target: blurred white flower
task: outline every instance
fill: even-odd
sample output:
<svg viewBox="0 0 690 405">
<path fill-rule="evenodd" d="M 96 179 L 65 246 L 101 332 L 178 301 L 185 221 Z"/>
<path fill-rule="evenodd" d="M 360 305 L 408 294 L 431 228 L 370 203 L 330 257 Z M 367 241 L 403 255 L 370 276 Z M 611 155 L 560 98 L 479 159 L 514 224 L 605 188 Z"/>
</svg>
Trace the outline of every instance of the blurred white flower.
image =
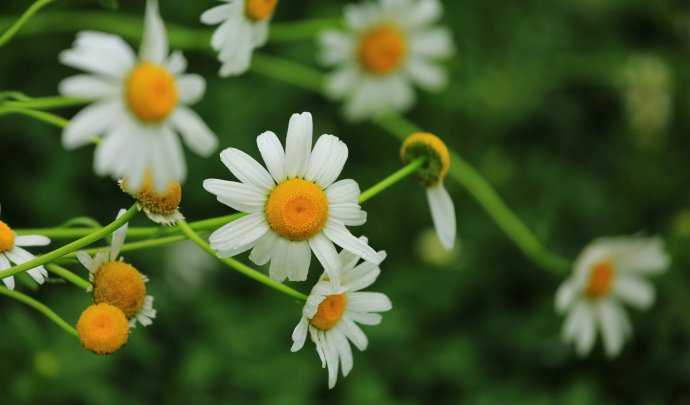
<svg viewBox="0 0 690 405">
<path fill-rule="evenodd" d="M 227 4 L 220 5 L 208 10 L 202 14 L 201 21 L 207 25 L 215 25 L 220 24 L 212 36 L 211 45 L 218 53 L 218 58 L 222 65 L 219 73 L 223 77 L 242 74 L 250 68 L 253 50 L 265 44 L 268 38 L 269 24 L 279 0 L 224 0 Z"/>
<path fill-rule="evenodd" d="M 347 160 L 348 147 L 334 135 L 321 135 L 312 149 L 313 123 L 311 113 L 293 114 L 290 120 L 284 149 L 275 133 L 268 131 L 257 137 L 257 145 L 268 170 L 247 154 L 234 148 L 228 148 L 221 153 L 221 160 L 240 182 L 212 179 L 205 180 L 203 186 L 209 192 L 217 196 L 218 201 L 248 215 L 227 224 L 210 235 L 210 245 L 223 257 L 231 257 L 252 249 L 250 259 L 259 266 L 270 262 L 269 275 L 276 280 L 304 281 L 307 277 L 312 251 L 333 280 L 337 277 L 338 255 L 333 243 L 377 265 L 381 261 L 375 251 L 366 243 L 355 237 L 346 227 L 363 225 L 367 218 L 366 212 L 362 211 L 358 201 L 360 190 L 358 184 L 352 179 L 337 180 Z"/>
<path fill-rule="evenodd" d="M 117 180 L 125 178 L 131 189 L 137 190 L 143 185 L 146 172 L 151 174 L 156 190 L 163 192 L 170 182 L 183 182 L 186 176 L 186 163 L 177 132 L 191 149 L 202 156 L 209 156 L 217 147 L 217 138 L 197 114 L 186 106 L 199 102 L 205 91 L 205 81 L 200 75 L 184 74 L 187 63 L 181 52 L 168 53 L 167 35 L 155 0 L 148 0 L 147 5 L 144 35 L 138 57 L 120 37 L 105 33 L 87 31 L 79 33 L 72 49 L 61 52 L 60 61 L 66 65 L 89 72 L 68 78 L 60 83 L 60 94 L 94 101 L 94 103 L 80 111 L 63 131 L 63 145 L 70 150 L 91 142 L 95 136 L 103 137 L 95 152 L 94 167 L 98 175 L 110 175 Z"/>
<path fill-rule="evenodd" d="M 324 64 L 335 67 L 335 71 L 327 77 L 326 90 L 333 98 L 345 100 L 345 115 L 351 119 L 356 120 L 377 116 L 390 110 L 406 111 L 416 102 L 413 84 L 430 91 L 442 90 L 447 84 L 447 72 L 438 66 L 438 62 L 451 56 L 455 50 L 450 31 L 445 28 L 432 26 L 442 17 L 442 6 L 439 0 L 382 0 L 344 7 L 347 32 L 331 30 L 325 32 L 320 36 L 321 58 Z"/>
<path fill-rule="evenodd" d="M 597 239 L 586 247 L 575 262 L 573 274 L 561 285 L 556 295 L 556 308 L 559 313 L 567 314 L 563 329 L 563 338 L 568 343 L 574 343 L 577 355 L 584 356 L 590 352 L 594 344 L 597 332 L 601 333 L 606 354 L 610 357 L 618 356 L 626 339 L 632 332 L 630 322 L 622 305 L 624 303 L 639 309 L 647 309 L 653 304 L 655 297 L 654 287 L 644 277 L 662 273 L 668 268 L 670 260 L 660 238 L 618 237 Z"/>
<path fill-rule="evenodd" d="M 44 236 L 38 235 L 28 235 L 22 236 L 16 235 L 12 229 L 4 222 L 0 220 L 0 272 L 12 267 L 12 263 L 19 265 L 35 258 L 35 256 L 22 247 L 39 246 L 45 246 L 50 244 L 50 239 Z M 43 284 L 48 276 L 47 271 L 44 266 L 38 266 L 27 271 L 30 276 L 39 284 Z M 7 288 L 14 289 L 15 285 L 14 276 L 9 276 L 2 280 Z"/>
<path fill-rule="evenodd" d="M 353 366 L 353 359 L 350 342 L 362 352 L 367 348 L 368 339 L 357 323 L 365 325 L 379 325 L 383 318 L 379 313 L 392 309 L 391 301 L 385 294 L 372 292 L 360 292 L 375 282 L 381 271 L 378 266 L 367 262 L 357 265 L 359 258 L 344 249 L 340 254 L 339 282 L 333 283 L 325 273 L 313 288 L 303 309 L 302 317 L 292 334 L 293 345 L 291 351 L 295 352 L 302 349 L 308 332 L 324 367 L 328 368 L 329 388 L 333 388 L 336 384 L 339 367 L 342 372 L 343 377 L 347 377 Z M 385 251 L 378 252 L 382 261 L 385 257 Z M 365 243 L 367 239 L 361 238 Z"/>
<path fill-rule="evenodd" d="M 167 279 L 172 287 L 178 290 L 179 294 L 188 296 L 190 292 L 198 290 L 211 270 L 216 267 L 216 260 L 198 247 L 194 242 L 186 241 L 174 245 L 166 249 L 165 258 L 165 268 L 171 270 L 165 272 Z"/>
</svg>

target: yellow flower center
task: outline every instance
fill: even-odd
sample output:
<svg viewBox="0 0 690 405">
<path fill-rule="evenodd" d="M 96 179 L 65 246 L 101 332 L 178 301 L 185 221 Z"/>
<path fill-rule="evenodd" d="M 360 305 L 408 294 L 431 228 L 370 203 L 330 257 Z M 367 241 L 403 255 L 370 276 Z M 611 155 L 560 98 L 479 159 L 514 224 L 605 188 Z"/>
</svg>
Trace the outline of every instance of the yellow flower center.
<svg viewBox="0 0 690 405">
<path fill-rule="evenodd" d="M 374 28 L 363 34 L 360 40 L 358 53 L 359 61 L 363 68 L 371 73 L 383 75 L 396 70 L 401 66 L 407 53 L 407 47 L 405 35 L 401 30 L 393 26 L 386 25 Z"/>
<path fill-rule="evenodd" d="M 319 306 L 316 314 L 310 321 L 311 325 L 319 329 L 326 331 L 334 327 L 341 318 L 346 308 L 346 298 L 344 294 L 340 294 L 336 295 L 331 295 L 326 297 Z"/>
<path fill-rule="evenodd" d="M 277 233 L 285 238 L 295 241 L 307 240 L 321 231 L 328 218 L 328 202 L 325 192 L 318 186 L 312 182 L 297 178 L 293 178 L 278 185 L 271 193 L 265 207 L 267 220 L 271 228 Z"/>
<path fill-rule="evenodd" d="M 170 182 L 164 193 L 159 193 L 154 189 L 151 175 L 148 172 L 145 177 L 143 185 L 139 191 L 133 191 L 128 189 L 126 180 L 122 181 L 121 186 L 122 190 L 132 195 L 141 205 L 144 209 L 151 213 L 166 216 L 172 215 L 179 207 L 182 199 L 182 192 L 181 185 L 177 182 Z"/>
<path fill-rule="evenodd" d="M 13 232 L 9 226 L 5 222 L 0 221 L 0 252 L 4 252 L 12 250 L 14 248 L 15 240 L 15 236 Z"/>
<path fill-rule="evenodd" d="M 146 290 L 144 279 L 142 275 L 131 265 L 120 261 L 112 261 L 104 264 L 96 271 L 94 278 L 94 301 L 97 303 L 106 303 L 115 306 L 121 310 L 127 318 L 131 318 L 137 314 L 144 305 Z"/>
<path fill-rule="evenodd" d="M 273 13 L 276 6 L 277 6 L 278 0 L 246 0 L 245 11 L 247 17 L 255 21 L 262 21 L 268 19 Z"/>
<path fill-rule="evenodd" d="M 591 298 L 600 298 L 608 294 L 611 288 L 615 273 L 615 269 L 612 260 L 608 259 L 594 265 L 591 271 L 585 292 L 585 294 Z"/>
<path fill-rule="evenodd" d="M 177 89 L 174 76 L 162 67 L 151 63 L 141 63 L 134 68 L 130 74 L 126 86 L 126 96 L 127 104 L 132 112 L 142 121 L 147 122 L 158 122 L 164 119 L 173 111 L 177 104 L 178 98 Z"/>
<path fill-rule="evenodd" d="M 417 173 L 419 180 L 426 186 L 433 186 L 437 184 L 445 178 L 450 167 L 450 156 L 448 148 L 442 140 L 434 134 L 419 132 L 411 134 L 404 142 L 401 149 L 401 157 L 404 163 L 408 163 L 420 157 L 427 157 L 425 165 L 420 168 Z"/>
<path fill-rule="evenodd" d="M 77 324 L 77 331 L 82 345 L 87 349 L 98 354 L 110 354 L 116 351 L 124 345 L 128 339 L 129 329 L 128 322 L 123 312 L 118 308 L 108 304 L 102 303 L 89 306 L 81 315 Z"/>
</svg>

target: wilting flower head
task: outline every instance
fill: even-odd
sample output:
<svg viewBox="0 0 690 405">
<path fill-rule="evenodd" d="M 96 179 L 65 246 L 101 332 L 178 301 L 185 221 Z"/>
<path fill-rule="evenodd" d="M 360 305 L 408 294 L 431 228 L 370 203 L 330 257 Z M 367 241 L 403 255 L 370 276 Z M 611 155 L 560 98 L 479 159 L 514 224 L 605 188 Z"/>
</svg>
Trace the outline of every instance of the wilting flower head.
<svg viewBox="0 0 690 405">
<path fill-rule="evenodd" d="M 36 235 L 17 236 L 14 232 L 5 222 L 0 221 L 0 272 L 12 267 L 12 263 L 19 265 L 35 258 L 36 257 L 21 247 L 40 246 L 45 246 L 50 243 L 50 239 L 44 236 Z M 39 266 L 28 270 L 28 274 L 39 284 L 43 284 L 48 275 L 44 266 Z M 7 288 L 14 289 L 15 283 L 13 275 L 2 279 Z"/>
<path fill-rule="evenodd" d="M 366 213 L 362 211 L 358 202 L 360 191 L 358 184 L 351 179 L 336 181 L 348 157 L 348 147 L 334 135 L 321 135 L 312 149 L 313 123 L 311 113 L 293 114 L 290 119 L 285 150 L 274 132 L 266 132 L 257 137 L 257 144 L 268 171 L 249 155 L 231 147 L 221 152 L 221 160 L 240 182 L 211 179 L 204 181 L 204 189 L 217 196 L 220 202 L 249 215 L 233 221 L 214 232 L 210 238 L 211 245 L 222 257 L 231 257 L 252 249 L 250 260 L 259 265 L 270 263 L 270 276 L 277 280 L 305 281 L 307 277 L 312 251 L 331 277 L 337 277 L 338 255 L 333 243 L 377 265 L 381 260 L 373 249 L 350 233 L 347 227 L 366 223 Z"/>
<path fill-rule="evenodd" d="M 97 354 L 111 354 L 118 350 L 127 342 L 129 334 L 129 329 L 127 320 L 123 312 L 115 306 L 104 303 L 90 305 L 82 314 L 79 319 L 77 325 L 77 331 L 82 345 L 87 349 Z"/>
<path fill-rule="evenodd" d="M 401 149 L 401 157 L 404 163 L 409 163 L 421 157 L 426 159 L 425 163 L 417 172 L 418 179 L 426 188 L 427 198 L 432 216 L 433 223 L 440 241 L 445 248 L 449 250 L 453 248 L 456 236 L 456 223 L 455 208 L 452 200 L 443 183 L 450 167 L 450 154 L 445 144 L 436 135 L 421 132 L 412 134 L 404 142 Z"/>
<path fill-rule="evenodd" d="M 95 135 L 103 138 L 97 147 L 93 164 L 98 175 L 110 175 L 116 179 L 125 178 L 131 189 L 137 190 L 143 185 L 146 172 L 151 174 L 155 188 L 162 193 L 170 182 L 182 182 L 186 175 L 186 163 L 177 133 L 181 135 L 190 149 L 203 156 L 209 156 L 216 148 L 218 140 L 197 114 L 186 106 L 200 101 L 205 91 L 205 81 L 200 75 L 184 74 L 187 63 L 180 51 L 168 55 L 167 34 L 159 14 L 157 0 L 148 0 L 144 36 L 138 57 L 121 38 L 110 34 L 89 31 L 79 33 L 72 49 L 61 52 L 60 59 L 65 65 L 84 70 L 89 73 L 68 78 L 60 84 L 60 91 L 63 95 L 93 100 L 93 104 L 78 113 L 63 132 L 63 145 L 69 149 L 77 148 L 91 141 Z"/>
<path fill-rule="evenodd" d="M 218 53 L 218 58 L 222 65 L 220 72 L 221 76 L 239 75 L 249 70 L 253 51 L 266 43 L 268 36 L 269 24 L 279 0 L 224 0 L 227 4 L 220 5 L 208 10 L 202 14 L 201 20 L 204 24 L 211 25 L 220 24 L 212 36 L 211 45 Z"/>
<path fill-rule="evenodd" d="M 158 191 L 154 188 L 150 174 L 146 174 L 143 186 L 137 190 L 130 190 L 127 182 L 123 180 L 119 182 L 121 189 L 136 199 L 139 209 L 144 211 L 149 219 L 156 223 L 164 225 L 172 225 L 185 217 L 180 213 L 179 208 L 182 198 L 182 188 L 179 182 L 170 182 L 164 192 Z"/>
<path fill-rule="evenodd" d="M 345 114 L 355 120 L 376 116 L 391 110 L 404 111 L 411 107 L 416 99 L 413 84 L 427 90 L 438 90 L 443 88 L 447 81 L 447 74 L 437 63 L 453 54 L 453 45 L 450 32 L 444 28 L 431 26 L 442 16 L 442 6 L 439 0 L 381 0 L 377 2 L 366 2 L 359 5 L 348 5 L 345 9 L 345 16 L 348 32 L 327 31 L 321 35 L 322 60 L 327 65 L 337 67 L 327 80 L 327 92 L 336 99 L 345 99 Z"/>
<path fill-rule="evenodd" d="M 109 251 L 99 251 L 93 258 L 84 252 L 77 252 L 77 258 L 89 271 L 89 278 L 93 285 L 93 295 L 95 303 L 105 303 L 115 306 L 121 310 L 129 320 L 131 327 L 135 327 L 137 321 L 144 326 L 150 325 L 156 316 L 156 312 L 153 308 L 153 297 L 147 294 L 146 284 L 149 280 L 133 266 L 123 261 L 119 254 L 126 236 L 128 225 L 126 224 L 113 233 L 111 246 Z M 118 216 L 123 215 L 125 211 L 121 210 Z"/>
<path fill-rule="evenodd" d="M 380 273 L 378 266 L 367 262 L 357 265 L 359 258 L 345 250 L 340 253 L 339 282 L 334 284 L 325 273 L 312 290 L 303 309 L 303 315 L 292 335 L 293 345 L 291 350 L 295 352 L 301 350 L 309 333 L 324 367 L 328 368 L 329 388 L 333 388 L 337 380 L 338 369 L 341 369 L 343 377 L 347 377 L 353 366 L 353 360 L 350 342 L 361 351 L 367 349 L 368 339 L 357 323 L 365 325 L 378 325 L 383 317 L 378 313 L 390 310 L 392 305 L 388 297 L 381 293 L 359 291 L 374 283 Z M 381 261 L 385 258 L 385 251 L 379 253 Z M 364 242 L 367 238 L 361 238 Z"/>
<path fill-rule="evenodd" d="M 621 304 L 625 303 L 640 309 L 647 309 L 653 304 L 655 296 L 654 287 L 644 277 L 651 275 L 660 274 L 668 268 L 670 259 L 664 249 L 663 242 L 660 238 L 627 237 L 597 239 L 586 247 L 575 262 L 573 273 L 560 287 L 556 296 L 556 308 L 561 313 L 568 313 L 563 329 L 563 337 L 566 342 L 574 344 L 578 355 L 583 356 L 589 353 L 594 345 L 597 331 L 601 333 L 606 353 L 610 357 L 618 355 L 622 349 L 624 341 L 632 332 L 630 322 Z"/>
</svg>

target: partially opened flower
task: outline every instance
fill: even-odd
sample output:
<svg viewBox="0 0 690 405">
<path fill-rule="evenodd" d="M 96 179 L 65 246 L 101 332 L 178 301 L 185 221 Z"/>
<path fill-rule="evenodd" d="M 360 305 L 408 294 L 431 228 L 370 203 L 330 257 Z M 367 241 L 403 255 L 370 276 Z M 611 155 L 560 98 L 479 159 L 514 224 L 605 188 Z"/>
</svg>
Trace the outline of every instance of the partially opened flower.
<svg viewBox="0 0 690 405">
<path fill-rule="evenodd" d="M 180 213 L 179 208 L 182 198 L 182 188 L 179 182 L 170 182 L 164 192 L 157 191 L 153 186 L 151 177 L 148 173 L 145 177 L 143 186 L 137 190 L 131 190 L 126 180 L 121 180 L 119 184 L 122 190 L 136 199 L 139 209 L 144 211 L 149 219 L 156 223 L 164 225 L 173 225 L 178 221 L 184 219 L 184 216 Z"/>
<path fill-rule="evenodd" d="M 345 100 L 345 112 L 348 117 L 355 120 L 376 116 L 391 110 L 404 112 L 414 104 L 415 96 L 413 85 L 432 91 L 442 89 L 447 84 L 447 75 L 444 69 L 438 66 L 438 62 L 451 56 L 454 50 L 451 34 L 447 29 L 433 26 L 442 16 L 442 7 L 439 0 L 381 0 L 377 2 L 367 2 L 360 5 L 349 5 L 345 7 L 345 18 L 348 32 L 329 30 L 320 36 L 323 63 L 337 69 L 327 79 L 326 89 L 332 97 Z"/>
<path fill-rule="evenodd" d="M 435 229 L 441 244 L 448 250 L 453 248 L 456 237 L 456 218 L 454 204 L 443 183 L 450 167 L 450 154 L 445 144 L 436 136 L 431 133 L 413 133 L 404 142 L 401 149 L 402 162 L 409 163 L 421 157 L 426 159 L 425 163 L 417 172 L 417 177 L 426 188 L 427 197 Z"/>
<path fill-rule="evenodd" d="M 353 368 L 353 360 L 350 342 L 361 352 L 368 347 L 368 338 L 357 324 L 370 325 L 378 325 L 383 317 L 378 313 L 390 310 L 392 305 L 388 297 L 381 293 L 359 291 L 371 286 L 380 274 L 380 270 L 376 265 L 367 262 L 357 265 L 359 258 L 346 251 L 340 253 L 340 282 L 335 284 L 324 274 L 312 290 L 303 309 L 302 317 L 292 334 L 293 345 L 291 349 L 295 353 L 303 348 L 308 332 L 322 362 L 322 367 L 328 367 L 329 388 L 333 388 L 336 384 L 339 367 L 344 378 Z M 385 257 L 385 252 L 379 252 L 382 261 Z"/>
<path fill-rule="evenodd" d="M 568 343 L 574 343 L 577 354 L 583 356 L 590 352 L 596 339 L 597 332 L 601 333 L 606 353 L 610 358 L 619 354 L 627 337 L 631 334 L 630 322 L 621 304 L 625 303 L 639 309 L 647 309 L 653 304 L 655 297 L 654 287 L 644 277 L 663 273 L 669 265 L 670 259 L 664 248 L 663 241 L 659 238 L 627 237 L 597 239 L 586 247 L 575 262 L 573 273 L 560 287 L 556 296 L 556 307 L 558 312 L 567 314 L 563 329 L 563 338 Z"/>
<path fill-rule="evenodd" d="M 159 14 L 157 0 L 148 0 L 143 40 L 138 57 L 120 37 L 104 33 L 87 31 L 79 33 L 72 49 L 61 52 L 60 59 L 65 65 L 84 70 L 88 73 L 67 78 L 60 85 L 61 94 L 95 101 L 75 116 L 63 132 L 63 143 L 66 148 L 73 149 L 90 142 L 98 135 L 102 138 L 96 149 L 94 167 L 98 175 L 109 175 L 116 179 L 126 178 L 132 189 L 138 190 L 143 184 L 146 173 L 150 171 L 156 190 L 163 192 L 170 182 L 182 182 L 186 175 L 186 163 L 178 135 L 180 134 L 190 149 L 203 156 L 209 156 L 217 147 L 216 137 L 197 114 L 186 106 L 198 102 L 205 92 L 205 81 L 200 75 L 184 74 L 187 63 L 181 52 L 168 53 L 167 33 Z"/>
<path fill-rule="evenodd" d="M 253 51 L 265 44 L 268 38 L 269 24 L 279 0 L 223 0 L 226 4 L 213 7 L 202 14 L 201 20 L 204 24 L 211 25 L 220 24 L 212 36 L 211 45 L 218 53 L 218 58 L 222 65 L 220 72 L 221 76 L 239 75 L 249 70 Z"/>
<path fill-rule="evenodd" d="M 129 329 L 127 320 L 123 312 L 115 306 L 104 303 L 90 305 L 81 315 L 77 323 L 77 330 L 80 341 L 85 348 L 97 354 L 104 355 L 113 353 L 121 348 L 127 342 L 129 335 Z"/>
<path fill-rule="evenodd" d="M 249 155 L 231 147 L 221 152 L 221 160 L 240 182 L 209 179 L 204 182 L 204 189 L 217 196 L 220 202 L 247 215 L 224 226 L 213 233 L 210 238 L 211 245 L 222 257 L 230 257 L 252 249 L 250 259 L 259 266 L 270 262 L 270 276 L 277 280 L 304 281 L 307 277 L 312 250 L 328 273 L 335 277 L 339 262 L 334 243 L 368 261 L 378 264 L 381 260 L 373 249 L 350 233 L 347 227 L 366 223 L 366 213 L 362 211 L 358 202 L 360 191 L 358 184 L 350 179 L 337 181 L 348 156 L 348 147 L 334 135 L 321 135 L 311 151 L 313 126 L 311 113 L 293 114 L 290 120 L 285 151 L 274 132 L 266 132 L 257 137 L 258 146 L 268 171 Z"/>
<path fill-rule="evenodd" d="M 130 327 L 135 327 L 137 322 L 145 326 L 150 325 L 156 316 L 156 312 L 153 308 L 153 297 L 147 294 L 146 284 L 149 279 L 140 273 L 134 266 L 123 261 L 119 254 L 126 236 L 128 225 L 126 224 L 113 233 L 110 251 L 100 251 L 93 257 L 82 251 L 77 252 L 77 257 L 81 264 L 89 270 L 89 279 L 93 284 L 93 297 L 95 303 L 107 303 L 120 309 L 128 319 Z M 118 216 L 124 215 L 125 210 L 121 210 Z"/>
<path fill-rule="evenodd" d="M 22 247 L 41 246 L 45 246 L 50 243 L 50 239 L 44 236 L 36 235 L 17 236 L 14 232 L 5 222 L 0 221 L 0 272 L 12 267 L 12 263 L 19 265 L 29 261 L 36 257 Z M 46 269 L 41 265 L 27 271 L 30 276 L 39 284 L 43 284 L 48 275 Z M 2 280 L 8 289 L 14 289 L 15 283 L 14 276 L 9 276 Z"/>
</svg>

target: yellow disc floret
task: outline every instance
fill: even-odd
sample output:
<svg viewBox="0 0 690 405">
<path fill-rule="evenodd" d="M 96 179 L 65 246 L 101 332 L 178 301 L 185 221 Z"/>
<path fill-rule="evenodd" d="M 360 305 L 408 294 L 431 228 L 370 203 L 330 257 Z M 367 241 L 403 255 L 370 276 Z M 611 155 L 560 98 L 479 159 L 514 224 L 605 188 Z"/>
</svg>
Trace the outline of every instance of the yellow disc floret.
<svg viewBox="0 0 690 405">
<path fill-rule="evenodd" d="M 118 308 L 112 305 L 103 303 L 92 305 L 83 312 L 80 317 L 77 324 L 77 331 L 82 344 L 87 349 L 98 354 L 110 354 L 121 348 L 128 341 L 129 327 L 128 322 L 123 312 Z"/>
<path fill-rule="evenodd" d="M 614 265 L 612 260 L 608 259 L 594 265 L 591 270 L 585 292 L 585 294 L 591 298 L 600 298 L 608 294 L 612 286 L 615 273 Z"/>
<path fill-rule="evenodd" d="M 434 186 L 443 180 L 446 176 L 450 167 L 450 156 L 449 151 L 443 141 L 434 134 L 419 132 L 411 134 L 404 142 L 401 149 L 401 157 L 404 163 L 409 163 L 420 157 L 424 157 L 427 159 L 425 164 L 418 170 L 417 174 L 420 181 L 427 187 Z"/>
<path fill-rule="evenodd" d="M 278 0 L 246 0 L 245 11 L 246 16 L 250 19 L 256 21 L 263 21 L 269 18 L 273 13 L 278 2 Z"/>
<path fill-rule="evenodd" d="M 179 208 L 182 197 L 182 192 L 181 185 L 177 182 L 170 182 L 166 190 L 162 193 L 155 190 L 151 176 L 148 172 L 145 177 L 143 185 L 139 191 L 133 191 L 128 189 L 126 180 L 121 181 L 121 188 L 126 192 L 132 195 L 147 212 L 159 215 L 166 216 L 172 215 Z"/>
<path fill-rule="evenodd" d="M 265 207 L 267 220 L 271 228 L 277 233 L 285 238 L 295 241 L 307 240 L 321 231 L 328 218 L 328 201 L 325 193 L 319 186 L 312 182 L 297 178 L 293 178 L 278 185 L 270 194 Z"/>
<path fill-rule="evenodd" d="M 146 294 L 146 288 L 143 276 L 131 265 L 121 261 L 112 261 L 104 264 L 95 273 L 93 282 L 94 286 L 94 301 L 97 303 L 105 303 L 116 306 L 124 313 L 127 318 L 131 318 L 137 314 L 144 305 Z"/>
<path fill-rule="evenodd" d="M 346 308 L 346 298 L 344 294 L 339 294 L 337 295 L 331 295 L 326 297 L 319 306 L 316 314 L 310 321 L 311 325 L 319 329 L 326 331 L 334 327 L 342 317 L 343 314 Z"/>
<path fill-rule="evenodd" d="M 374 28 L 363 34 L 360 40 L 358 52 L 359 61 L 364 70 L 374 74 L 384 75 L 392 72 L 398 69 L 402 64 L 407 53 L 407 48 L 405 35 L 401 30 L 394 26 L 385 25 Z"/>
<path fill-rule="evenodd" d="M 11 228 L 4 222 L 0 221 L 0 252 L 4 252 L 9 251 L 13 249 L 15 244 L 15 235 Z"/>
<path fill-rule="evenodd" d="M 126 86 L 126 100 L 129 108 L 141 121 L 148 122 L 158 122 L 164 119 L 175 109 L 178 100 L 178 96 L 176 84 L 174 76 L 161 66 L 150 63 L 141 63 L 134 68 L 130 74 Z"/>
</svg>

